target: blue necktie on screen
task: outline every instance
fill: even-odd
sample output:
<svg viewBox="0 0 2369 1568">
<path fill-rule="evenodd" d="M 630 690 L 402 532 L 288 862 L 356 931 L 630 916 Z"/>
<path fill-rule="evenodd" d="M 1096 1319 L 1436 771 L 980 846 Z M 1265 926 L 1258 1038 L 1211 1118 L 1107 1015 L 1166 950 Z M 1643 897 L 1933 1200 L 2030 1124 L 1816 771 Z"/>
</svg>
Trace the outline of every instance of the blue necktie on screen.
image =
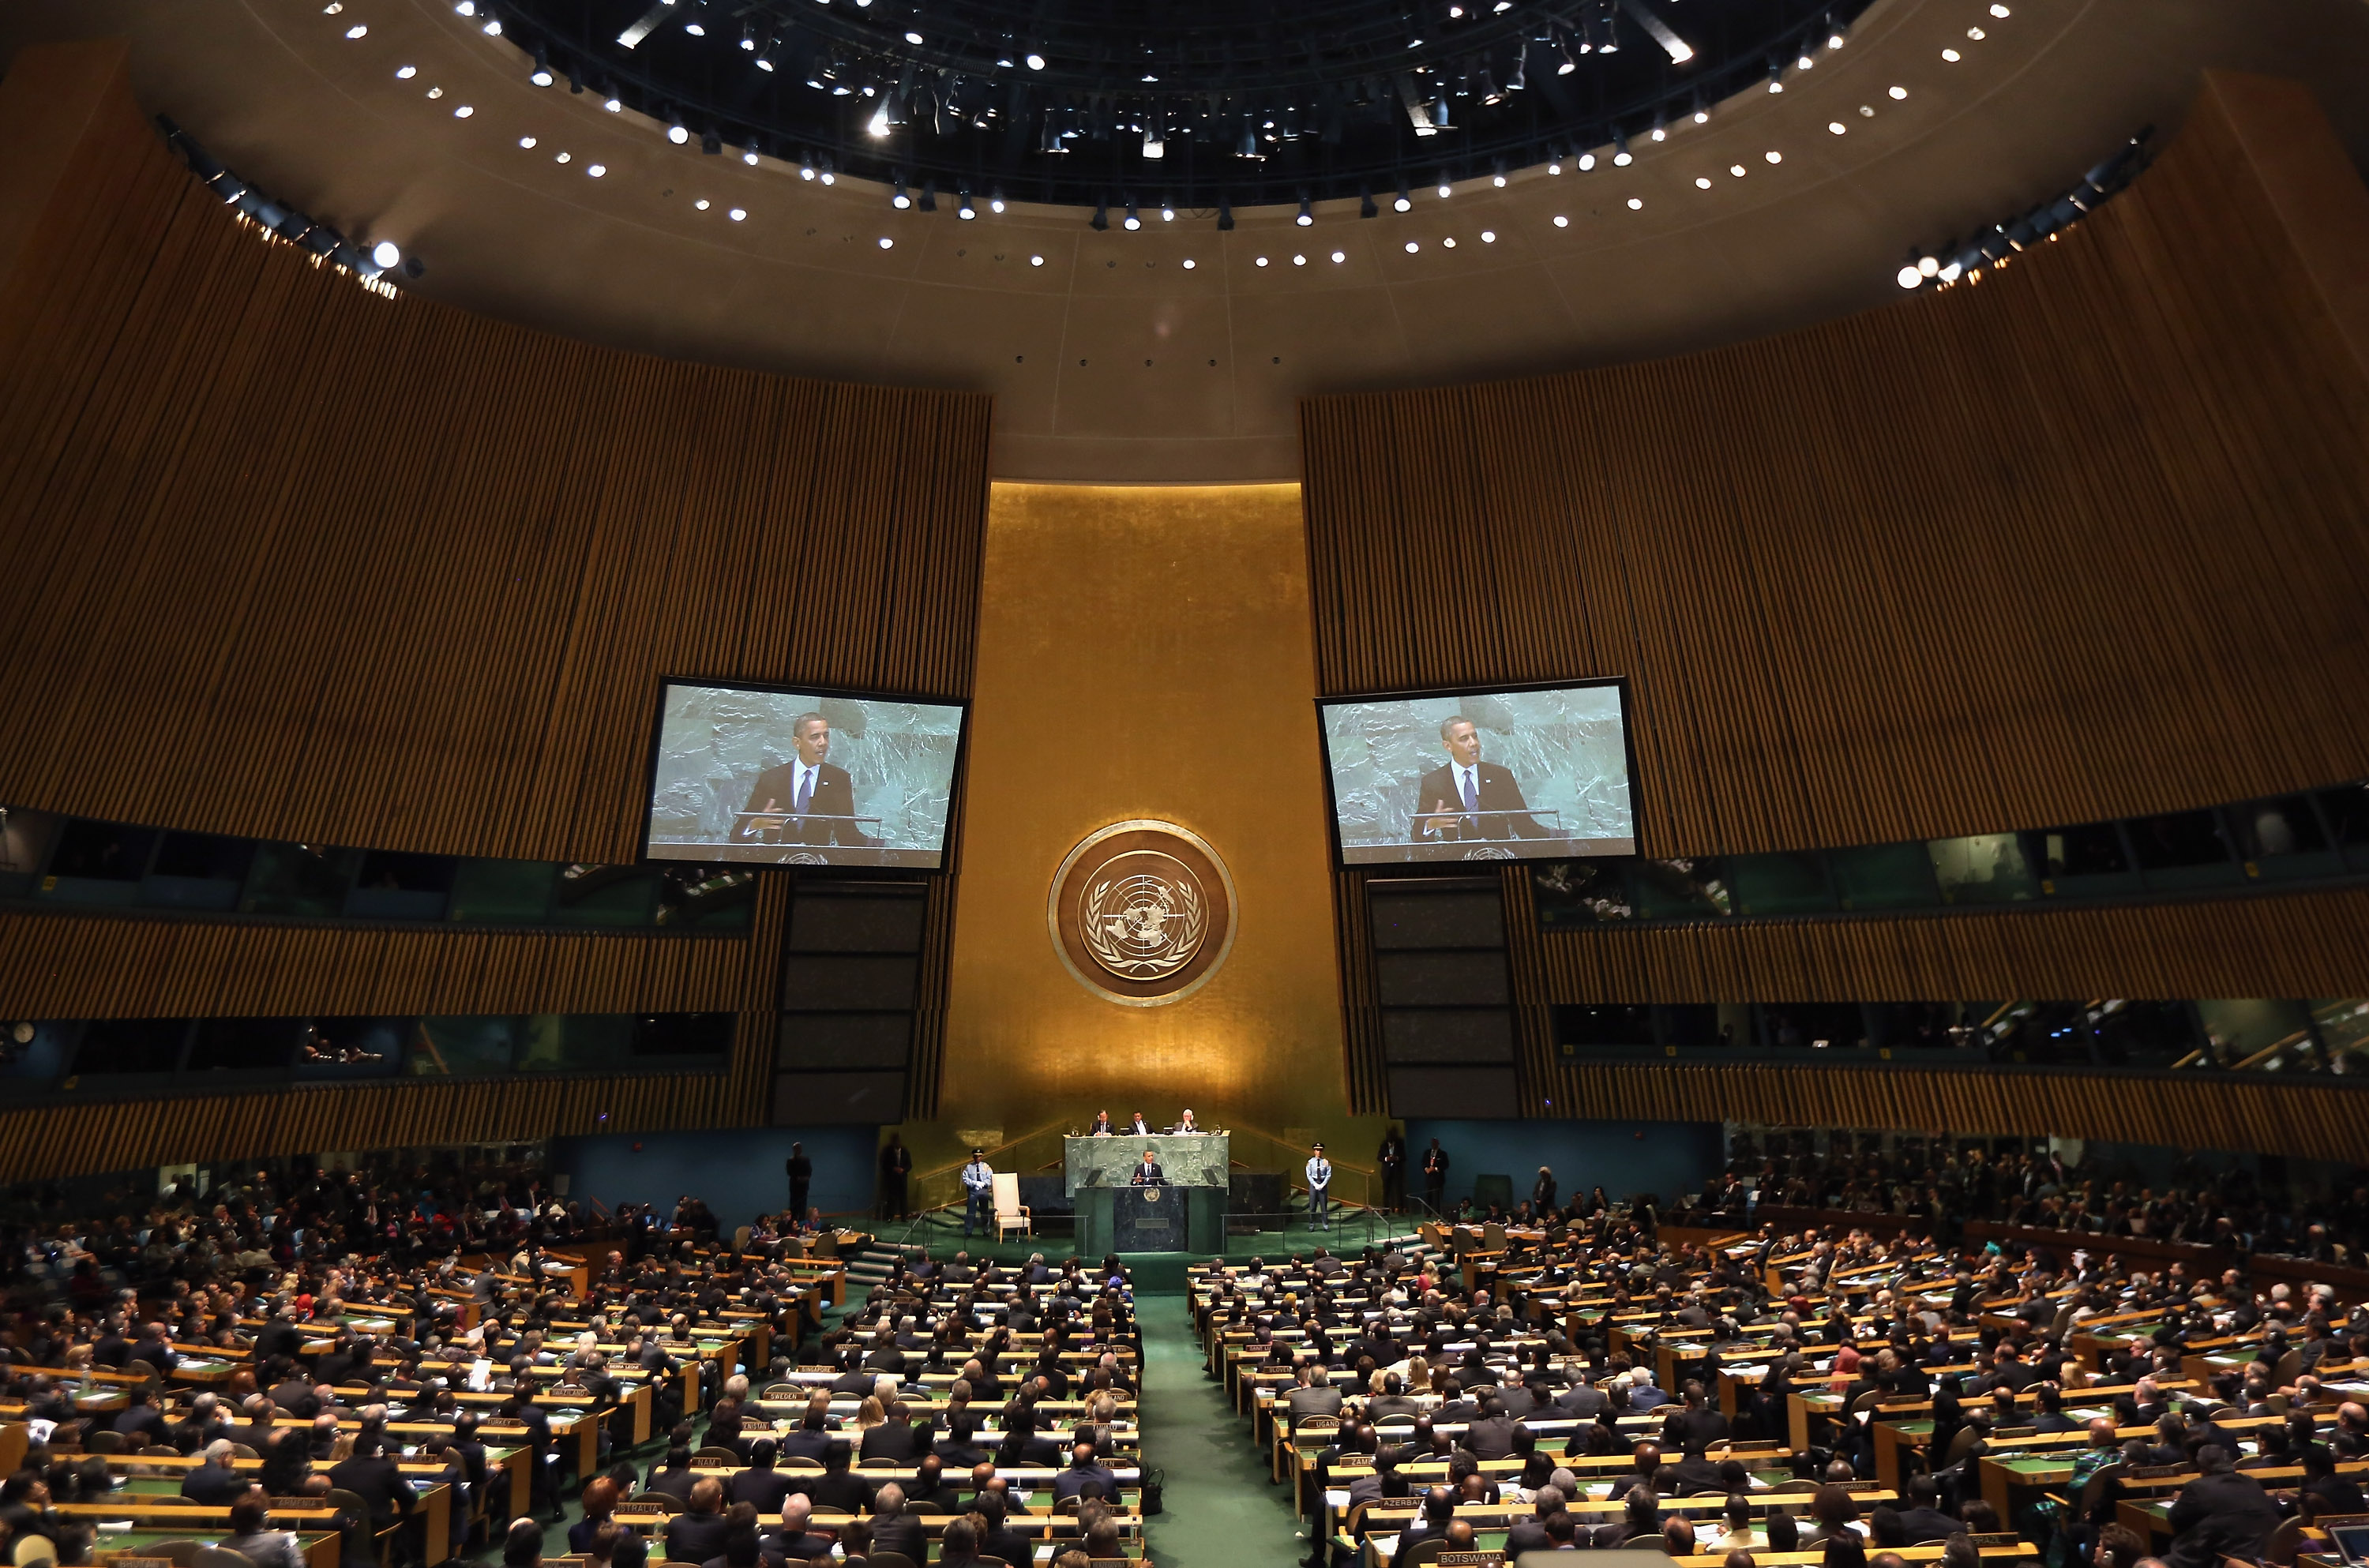
<svg viewBox="0 0 2369 1568">
<path fill-rule="evenodd" d="M 1466 814 L 1477 816 L 1478 812 L 1475 779 L 1474 772 L 1467 770 L 1459 770 L 1462 786 L 1462 802 Z"/>
<path fill-rule="evenodd" d="M 811 799 L 812 785 L 816 772 L 810 769 L 802 771 L 794 803 L 794 814 L 801 818 L 807 815 Z"/>
</svg>

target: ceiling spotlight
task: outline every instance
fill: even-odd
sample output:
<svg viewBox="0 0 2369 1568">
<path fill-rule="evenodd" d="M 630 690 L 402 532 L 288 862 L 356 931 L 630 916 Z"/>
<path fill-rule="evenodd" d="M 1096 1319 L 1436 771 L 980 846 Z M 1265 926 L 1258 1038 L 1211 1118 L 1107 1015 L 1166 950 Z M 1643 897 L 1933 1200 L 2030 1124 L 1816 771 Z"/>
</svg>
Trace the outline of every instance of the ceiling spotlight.
<svg viewBox="0 0 2369 1568">
<path fill-rule="evenodd" d="M 350 40 L 358 40 L 367 35 L 368 29 L 366 24 L 356 24 L 346 30 L 345 37 Z"/>
<path fill-rule="evenodd" d="M 1044 264 L 1044 257 L 1040 254 L 1031 256 L 1029 264 L 1033 267 L 1041 268 Z"/>
<path fill-rule="evenodd" d="M 1779 61 L 1771 60 L 1768 64 L 1768 91 L 1771 94 L 1781 94 L 1784 90 L 1781 76 L 1782 66 Z"/>
<path fill-rule="evenodd" d="M 1098 232 L 1107 231 L 1108 225 L 1106 198 L 1098 195 L 1094 213 L 1090 222 L 1090 226 Z"/>
<path fill-rule="evenodd" d="M 408 80 L 417 75 L 417 66 L 407 64 L 398 68 L 395 74 L 398 80 Z"/>
<path fill-rule="evenodd" d="M 670 122 L 666 132 L 667 140 L 679 146 L 687 143 L 690 138 L 690 132 L 678 117 Z"/>
<path fill-rule="evenodd" d="M 1310 200 L 1309 197 L 1303 195 L 1300 200 L 1298 213 L 1295 221 L 1298 226 L 1312 226 L 1313 221 Z"/>
<path fill-rule="evenodd" d="M 503 29 L 502 24 L 498 17 L 486 19 L 481 29 L 487 37 L 500 37 Z"/>
<path fill-rule="evenodd" d="M 1919 258 L 1916 265 L 1921 276 L 1928 278 L 1936 276 L 1940 271 L 1940 263 L 1935 256 L 1926 255 Z"/>
<path fill-rule="evenodd" d="M 403 258 L 399 247 L 392 241 L 382 240 L 373 246 L 371 253 L 373 263 L 382 269 L 389 269 L 397 266 Z"/>
<path fill-rule="evenodd" d="M 1556 69 L 1559 75 L 1573 74 L 1576 69 L 1576 63 L 1568 34 L 1559 34 L 1557 40 L 1557 48 L 1562 58 Z"/>
<path fill-rule="evenodd" d="M 703 133 L 701 139 L 702 153 L 706 155 L 720 155 L 722 149 L 722 142 L 719 133 L 711 128 Z"/>
<path fill-rule="evenodd" d="M 923 43 L 923 37 L 917 31 L 909 30 L 904 35 L 905 40 L 909 45 L 919 46 Z"/>
<path fill-rule="evenodd" d="M 1902 267 L 1895 277 L 1898 284 L 1903 290 L 1914 290 L 1919 288 L 1924 279 L 1917 264 L 1909 264 Z"/>
<path fill-rule="evenodd" d="M 1591 172 L 1596 166 L 1596 155 L 1591 151 L 1582 153 L 1575 161 L 1577 168 L 1582 172 Z"/>
<path fill-rule="evenodd" d="M 1507 177 L 1503 161 L 1499 160 L 1494 173 L 1492 181 L 1494 188 L 1503 189 L 1507 185 Z"/>
<path fill-rule="evenodd" d="M 989 205 L 990 212 L 1001 215 L 1005 210 L 1005 200 L 1000 187 L 993 187 L 991 190 Z"/>
<path fill-rule="evenodd" d="M 1141 222 L 1136 200 L 1130 196 L 1126 199 L 1126 208 L 1123 223 L 1123 228 L 1128 232 L 1140 231 Z"/>
<path fill-rule="evenodd" d="M 892 248 L 895 241 L 889 236 L 883 235 L 878 241 L 879 249 L 887 250 Z"/>
<path fill-rule="evenodd" d="M 1812 45 L 1805 40 L 1796 61 L 1797 68 L 1806 71 L 1814 68 L 1816 63 Z"/>
<path fill-rule="evenodd" d="M 1615 132 L 1613 138 L 1613 143 L 1616 150 L 1611 160 L 1615 167 L 1627 167 L 1633 160 L 1632 155 L 1629 150 L 1624 132 Z"/>
<path fill-rule="evenodd" d="M 706 30 L 703 23 L 695 19 L 685 24 L 685 32 L 691 36 L 704 38 Z"/>
<path fill-rule="evenodd" d="M 1141 155 L 1148 160 L 1158 160 L 1164 157 L 1164 133 L 1159 126 L 1154 125 L 1146 128 L 1141 134 Z"/>
<path fill-rule="evenodd" d="M 956 214 L 959 219 L 966 221 L 975 220 L 977 213 L 977 210 L 969 191 L 965 188 L 959 192 Z"/>
<path fill-rule="evenodd" d="M 1411 210 L 1412 204 L 1409 186 L 1402 176 L 1398 191 L 1392 204 L 1394 211 L 1403 213 Z"/>
<path fill-rule="evenodd" d="M 757 52 L 753 63 L 757 68 L 770 74 L 776 71 L 776 55 L 780 48 L 778 37 L 769 37 Z"/>
<path fill-rule="evenodd" d="M 754 143 L 743 148 L 742 160 L 746 166 L 756 166 L 761 162 L 761 155 Z"/>
<path fill-rule="evenodd" d="M 1170 199 L 1163 196 L 1161 201 L 1161 216 L 1163 222 L 1173 223 L 1175 216 L 1175 211 Z"/>
<path fill-rule="evenodd" d="M 1656 143 L 1666 141 L 1666 123 L 1665 114 L 1657 109 L 1651 131 L 1651 140 Z"/>
<path fill-rule="evenodd" d="M 1909 95 L 1907 89 L 1896 85 L 1888 88 L 1888 95 L 1892 99 L 1898 101 L 1906 99 Z"/>
<path fill-rule="evenodd" d="M 917 204 L 919 212 L 933 212 L 937 210 L 934 178 L 925 179 L 921 197 Z"/>
<path fill-rule="evenodd" d="M 1995 3 L 1988 7 L 1990 15 L 1998 19 L 2007 19 L 2011 14 L 2009 7 L 2003 4 Z"/>
<path fill-rule="evenodd" d="M 604 164 L 594 163 L 587 166 L 586 172 L 589 177 L 599 178 L 604 177 L 607 171 Z"/>
<path fill-rule="evenodd" d="M 1047 109 L 1043 118 L 1036 151 L 1043 155 L 1064 154 L 1069 150 L 1062 139 L 1056 111 Z"/>
<path fill-rule="evenodd" d="M 1707 122 L 1711 117 L 1707 103 L 1699 91 L 1694 97 L 1691 116 L 1693 122 L 1700 125 Z"/>
<path fill-rule="evenodd" d="M 1043 71 L 1046 67 L 1046 58 L 1038 52 L 1031 52 L 1024 58 L 1024 63 L 1031 71 Z"/>
<path fill-rule="evenodd" d="M 892 197 L 892 208 L 900 211 L 909 210 L 913 204 L 902 177 L 898 176 L 895 180 Z"/>
<path fill-rule="evenodd" d="M 1443 170 L 1437 178 L 1436 194 L 1442 200 L 1449 199 L 1453 193 L 1453 188 L 1447 171 Z"/>
<path fill-rule="evenodd" d="M 622 101 L 612 90 L 604 97 L 601 107 L 608 112 L 616 113 L 622 110 Z"/>
<path fill-rule="evenodd" d="M 889 109 L 885 100 L 876 110 L 866 125 L 867 133 L 876 138 L 885 138 L 888 133 L 890 127 Z"/>
<path fill-rule="evenodd" d="M 471 17 L 475 15 L 476 9 L 474 0 L 456 0 L 454 6 L 455 13 L 464 17 Z"/>
<path fill-rule="evenodd" d="M 1256 131 L 1246 122 L 1241 132 L 1235 147 L 1236 155 L 1242 158 L 1258 159 L 1264 157 L 1258 143 Z"/>
</svg>

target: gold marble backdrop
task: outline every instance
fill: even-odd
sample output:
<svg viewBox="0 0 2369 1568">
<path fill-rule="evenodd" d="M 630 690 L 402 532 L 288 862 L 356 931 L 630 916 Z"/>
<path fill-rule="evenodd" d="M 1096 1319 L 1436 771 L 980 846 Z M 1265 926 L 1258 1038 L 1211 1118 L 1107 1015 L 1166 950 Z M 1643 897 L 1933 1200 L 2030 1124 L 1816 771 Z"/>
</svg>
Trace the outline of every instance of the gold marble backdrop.
<svg viewBox="0 0 2369 1568">
<path fill-rule="evenodd" d="M 1205 1125 L 1342 1136 L 1336 1157 L 1368 1164 L 1379 1132 L 1347 1119 L 1305 546 L 1299 486 L 1132 487 L 996 485 L 989 516 L 941 1107 L 945 1125 L 1001 1126 L 1007 1139 L 1087 1123 L 1097 1107 L 1166 1122 L 1189 1104 Z M 1070 849 L 1096 829 L 1136 817 L 1171 820 L 1205 839 L 1225 861 L 1239 895 L 1237 936 L 1226 962 L 1198 991 L 1162 1007 L 1126 1007 L 1089 993 L 1064 967 L 1048 937 L 1046 906 L 1052 877 Z M 1238 1138 L 1235 1159 L 1272 1169 L 1306 1155 Z M 909 1128 L 924 1169 L 938 1139 Z"/>
</svg>

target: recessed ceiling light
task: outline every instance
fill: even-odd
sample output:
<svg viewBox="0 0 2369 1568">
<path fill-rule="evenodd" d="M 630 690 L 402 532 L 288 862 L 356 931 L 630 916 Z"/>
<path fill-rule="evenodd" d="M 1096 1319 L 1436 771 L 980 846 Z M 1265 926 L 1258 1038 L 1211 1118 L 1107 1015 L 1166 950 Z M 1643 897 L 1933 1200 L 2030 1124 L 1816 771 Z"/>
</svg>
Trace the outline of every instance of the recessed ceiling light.
<svg viewBox="0 0 2369 1568">
<path fill-rule="evenodd" d="M 401 249 L 392 241 L 382 240 L 373 246 L 371 253 L 372 261 L 383 269 L 391 269 L 398 265 L 401 259 Z"/>
<path fill-rule="evenodd" d="M 406 64 L 398 68 L 395 74 L 397 80 L 408 80 L 417 75 L 417 69 L 415 65 Z"/>
<path fill-rule="evenodd" d="M 1888 96 L 1895 101 L 1904 100 L 1909 97 L 1908 90 L 1903 86 L 1894 85 L 1888 89 Z"/>
<path fill-rule="evenodd" d="M 1641 198 L 1632 197 L 1628 200 L 1628 207 L 1632 211 L 1641 211 L 1643 204 Z"/>
<path fill-rule="evenodd" d="M 589 177 L 596 178 L 602 177 L 607 171 L 604 164 L 595 163 L 589 166 L 586 171 Z"/>
<path fill-rule="evenodd" d="M 1986 35 L 1984 29 L 1978 26 L 1968 29 L 1967 35 L 1970 40 L 1976 41 L 1986 40 Z"/>
<path fill-rule="evenodd" d="M 1699 189 L 1711 189 L 1712 181 L 1707 177 L 1697 177 L 1695 183 Z"/>
<path fill-rule="evenodd" d="M 1559 228 L 1568 227 L 1569 221 L 1567 215 L 1558 214 L 1552 218 L 1553 225 Z"/>
<path fill-rule="evenodd" d="M 344 7 L 341 0 L 330 0 L 329 4 L 326 5 L 323 9 L 323 14 L 332 16 L 340 14 Z"/>
<path fill-rule="evenodd" d="M 1418 252 L 1420 247 L 1419 243 L 1415 241 L 1411 240 L 1406 242 L 1404 247 L 1407 253 L 1412 254 Z"/>
<path fill-rule="evenodd" d="M 1771 165 L 1777 165 L 1782 163 L 1782 155 L 1779 150 L 1771 149 L 1765 153 L 1764 156 L 1767 162 Z"/>
<path fill-rule="evenodd" d="M 426 97 L 432 100 L 441 98 L 443 95 L 441 86 L 432 86 L 426 92 Z"/>
<path fill-rule="evenodd" d="M 1194 258 L 1188 258 L 1182 262 L 1184 269 L 1188 270 L 1196 269 L 1196 264 Z"/>
<path fill-rule="evenodd" d="M 1728 172 L 1734 177 L 1745 177 L 1748 172 L 1746 166 L 1741 164 L 1731 165 Z"/>
<path fill-rule="evenodd" d="M 1260 268 L 1265 268 L 1268 264 L 1268 258 L 1263 256 L 1254 258 L 1254 265 Z"/>
<path fill-rule="evenodd" d="M 367 24 L 356 24 L 346 30 L 345 37 L 351 40 L 358 40 L 367 36 L 368 29 Z"/>
<path fill-rule="evenodd" d="M 1493 230 L 1482 230 L 1480 237 L 1484 244 L 1494 244 L 1496 236 Z"/>
<path fill-rule="evenodd" d="M 1295 266 L 1304 267 L 1307 263 L 1307 259 L 1304 254 L 1295 254 L 1292 259 Z"/>
<path fill-rule="evenodd" d="M 1044 258 L 1040 255 L 1032 255 L 1030 258 L 1030 266 L 1040 268 L 1044 265 Z M 1192 264 L 1189 260 L 1184 264 L 1189 268 Z"/>
<path fill-rule="evenodd" d="M 922 44 L 923 40 L 922 35 L 915 31 L 910 30 L 905 33 L 905 40 L 909 44 L 917 46 Z"/>
<path fill-rule="evenodd" d="M 1948 63 L 1958 63 L 1962 57 L 1959 52 L 1954 49 L 1944 49 L 1941 52 L 1941 58 Z"/>
<path fill-rule="evenodd" d="M 708 211 L 711 202 L 705 199 L 700 199 L 694 201 L 695 210 L 702 212 Z"/>
<path fill-rule="evenodd" d="M 2008 18 L 2011 14 L 2009 7 L 2003 4 L 1994 4 L 1989 6 L 1989 14 L 1996 18 L 2004 19 Z"/>
<path fill-rule="evenodd" d="M 1046 58 L 1039 53 L 1031 52 L 1024 58 L 1024 63 L 1032 71 L 1041 71 L 1046 68 Z"/>
<path fill-rule="evenodd" d="M 455 118 L 466 119 L 473 115 L 474 109 L 472 106 L 464 104 L 456 107 L 453 112 Z"/>
<path fill-rule="evenodd" d="M 735 223 L 745 221 L 747 213 L 744 209 L 736 207 L 729 210 L 727 216 Z"/>
<path fill-rule="evenodd" d="M 1827 128 L 1832 134 L 1840 135 L 1847 133 L 1847 127 L 1842 121 L 1831 121 Z"/>
<path fill-rule="evenodd" d="M 879 248 L 886 250 L 893 248 L 894 241 L 890 236 L 880 236 L 878 243 Z"/>
<path fill-rule="evenodd" d="M 537 146 L 537 138 L 530 135 L 520 137 L 518 145 L 522 149 L 530 150 Z"/>
<path fill-rule="evenodd" d="M 603 100 L 602 107 L 605 110 L 612 113 L 622 111 L 622 100 L 612 94 Z"/>
<path fill-rule="evenodd" d="M 555 161 L 559 164 L 565 165 L 572 161 L 570 153 L 563 150 L 555 155 Z"/>
<path fill-rule="evenodd" d="M 1335 265 L 1345 263 L 1346 258 L 1345 252 L 1336 250 L 1331 254 L 1331 259 Z"/>
<path fill-rule="evenodd" d="M 1449 236 L 1443 239 L 1442 243 L 1444 247 L 1448 248 L 1454 248 L 1456 245 L 1456 241 L 1453 236 Z"/>
</svg>

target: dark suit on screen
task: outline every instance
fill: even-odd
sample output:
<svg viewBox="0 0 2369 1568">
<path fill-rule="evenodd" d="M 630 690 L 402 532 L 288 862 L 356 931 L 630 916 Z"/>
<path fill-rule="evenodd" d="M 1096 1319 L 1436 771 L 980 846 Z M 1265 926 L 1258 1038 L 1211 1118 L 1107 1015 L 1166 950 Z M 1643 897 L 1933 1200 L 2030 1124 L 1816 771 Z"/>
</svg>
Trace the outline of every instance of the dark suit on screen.
<svg viewBox="0 0 2369 1568">
<path fill-rule="evenodd" d="M 1455 768 L 1446 763 L 1422 776 L 1410 818 L 1410 839 L 1422 840 L 1424 822 L 1432 816 L 1455 816 L 1459 822 L 1452 836 L 1471 841 L 1553 837 L 1550 830 L 1531 818 L 1520 787 L 1509 769 L 1484 760 L 1475 764 L 1477 816 L 1464 812 Z M 1433 808 L 1443 801 L 1448 806 L 1445 813 Z"/>
<path fill-rule="evenodd" d="M 806 818 L 786 820 L 770 841 L 815 845 L 867 846 L 873 842 L 851 818 L 854 812 L 852 779 L 845 770 L 825 762 L 817 765 Z M 770 799 L 773 814 L 789 815 L 795 806 L 798 767 L 795 761 L 763 771 L 757 779 L 744 810 L 750 812 L 764 811 Z M 759 831 L 745 824 L 737 830 L 737 836 L 750 839 L 760 837 Z"/>
</svg>

